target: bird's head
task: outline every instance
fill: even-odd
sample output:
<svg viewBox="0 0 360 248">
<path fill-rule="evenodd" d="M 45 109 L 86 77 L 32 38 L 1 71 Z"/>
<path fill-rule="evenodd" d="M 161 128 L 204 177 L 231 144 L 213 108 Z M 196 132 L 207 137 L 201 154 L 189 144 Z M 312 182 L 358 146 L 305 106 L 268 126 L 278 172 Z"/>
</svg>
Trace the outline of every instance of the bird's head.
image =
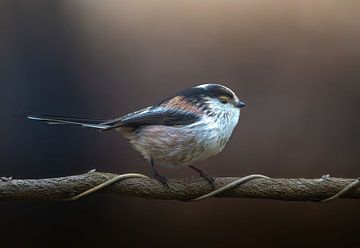
<svg viewBox="0 0 360 248">
<path fill-rule="evenodd" d="M 245 103 L 239 99 L 233 91 L 229 88 L 220 84 L 212 83 L 210 84 L 203 84 L 192 88 L 192 91 L 196 94 L 197 94 L 200 99 L 202 98 L 205 102 L 207 102 L 212 105 L 217 106 L 217 108 L 221 109 L 222 108 L 234 108 L 239 109 L 245 106 Z"/>
<path fill-rule="evenodd" d="M 240 108 L 244 107 L 245 103 L 239 99 L 233 91 L 227 87 L 220 84 L 214 83 L 204 84 L 179 92 L 177 96 L 183 98 L 181 99 L 191 104 L 202 111 L 207 115 L 211 116 L 224 114 L 229 113 L 240 113 Z"/>
<path fill-rule="evenodd" d="M 245 103 L 239 99 L 233 91 L 227 87 L 220 84 L 214 83 L 209 83 L 196 86 L 182 91 L 178 93 L 174 96 L 163 101 L 159 105 L 168 109 L 177 109 L 181 110 L 201 116 L 216 117 L 214 116 L 221 117 L 221 116 L 238 118 L 240 112 L 240 108 L 244 107 Z"/>
</svg>

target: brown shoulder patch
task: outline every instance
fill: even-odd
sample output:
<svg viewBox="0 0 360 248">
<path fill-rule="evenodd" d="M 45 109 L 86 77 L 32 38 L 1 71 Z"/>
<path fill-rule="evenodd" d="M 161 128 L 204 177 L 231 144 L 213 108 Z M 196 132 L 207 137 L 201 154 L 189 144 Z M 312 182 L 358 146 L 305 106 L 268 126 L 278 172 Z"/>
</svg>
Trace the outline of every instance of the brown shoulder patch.
<svg viewBox="0 0 360 248">
<path fill-rule="evenodd" d="M 187 101 L 183 96 L 177 96 L 175 97 L 170 99 L 170 100 L 163 103 L 160 106 L 167 108 L 176 109 L 182 110 L 195 113 L 201 115 L 203 114 L 201 110 L 192 103 Z"/>
</svg>

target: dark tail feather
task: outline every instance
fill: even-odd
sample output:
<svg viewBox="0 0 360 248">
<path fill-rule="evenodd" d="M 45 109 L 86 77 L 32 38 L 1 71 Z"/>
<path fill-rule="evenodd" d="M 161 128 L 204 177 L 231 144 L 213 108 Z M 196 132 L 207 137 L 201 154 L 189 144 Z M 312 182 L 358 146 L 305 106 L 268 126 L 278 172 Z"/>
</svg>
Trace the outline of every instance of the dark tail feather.
<svg viewBox="0 0 360 248">
<path fill-rule="evenodd" d="M 104 120 L 91 119 L 83 118 L 70 117 L 58 116 L 54 116 L 34 115 L 29 115 L 25 117 L 31 120 L 33 120 L 45 122 L 52 125 L 72 125 L 91 128 L 104 129 L 109 128 L 109 126 L 101 123 L 107 122 Z"/>
</svg>

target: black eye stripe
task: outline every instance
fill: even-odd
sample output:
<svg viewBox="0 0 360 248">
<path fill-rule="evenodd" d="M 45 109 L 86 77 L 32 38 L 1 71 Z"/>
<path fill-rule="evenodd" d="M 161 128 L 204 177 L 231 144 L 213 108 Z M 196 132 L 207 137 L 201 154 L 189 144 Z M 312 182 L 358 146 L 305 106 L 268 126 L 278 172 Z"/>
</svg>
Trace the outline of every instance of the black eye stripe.
<svg viewBox="0 0 360 248">
<path fill-rule="evenodd" d="M 233 94 L 226 89 L 226 88 L 216 85 L 211 85 L 205 88 L 192 88 L 179 93 L 178 95 L 183 96 L 186 98 L 191 99 L 195 99 L 197 100 L 202 99 L 206 97 L 214 98 L 218 98 L 221 96 L 225 96 L 229 98 L 229 99 L 233 99 L 234 98 Z"/>
<path fill-rule="evenodd" d="M 209 94 L 209 96 L 214 97 L 226 96 L 230 98 L 230 99 L 234 97 L 232 92 L 228 89 L 222 86 L 215 84 L 214 84 L 206 87 L 206 90 Z"/>
<path fill-rule="evenodd" d="M 207 98 L 219 99 L 219 97 L 224 96 L 228 97 L 229 99 L 227 100 L 231 101 L 234 97 L 233 93 L 230 90 L 223 86 L 216 84 L 210 84 L 204 87 L 196 87 L 184 90 L 185 91 L 180 92 L 176 95 L 175 96 L 181 96 L 185 98 L 183 99 L 194 104 L 200 103 L 200 105 L 204 104 L 207 100 Z M 173 96 L 159 103 L 159 105 L 165 102 L 170 100 Z"/>
</svg>

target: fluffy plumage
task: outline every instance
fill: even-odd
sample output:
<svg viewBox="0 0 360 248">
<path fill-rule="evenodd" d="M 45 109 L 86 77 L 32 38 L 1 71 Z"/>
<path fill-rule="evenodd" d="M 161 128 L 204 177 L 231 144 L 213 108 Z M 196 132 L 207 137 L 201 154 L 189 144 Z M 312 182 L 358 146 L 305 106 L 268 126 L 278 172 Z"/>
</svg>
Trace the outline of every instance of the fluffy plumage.
<svg viewBox="0 0 360 248">
<path fill-rule="evenodd" d="M 44 121 L 50 124 L 67 124 L 100 129 L 104 131 L 117 130 L 130 140 L 133 147 L 147 160 L 153 165 L 153 163 L 171 167 L 188 166 L 213 156 L 221 151 L 231 136 L 233 130 L 238 122 L 240 114 L 240 108 L 246 105 L 238 99 L 238 98 L 232 90 L 220 84 L 203 84 L 180 92 L 174 96 L 166 99 L 160 103 L 115 119 L 107 120 L 100 120 L 86 119 L 52 116 L 37 116 L 31 115 L 27 117 L 33 120 Z M 156 178 L 163 182 L 165 179 L 158 175 L 154 168 L 154 174 Z"/>
</svg>

